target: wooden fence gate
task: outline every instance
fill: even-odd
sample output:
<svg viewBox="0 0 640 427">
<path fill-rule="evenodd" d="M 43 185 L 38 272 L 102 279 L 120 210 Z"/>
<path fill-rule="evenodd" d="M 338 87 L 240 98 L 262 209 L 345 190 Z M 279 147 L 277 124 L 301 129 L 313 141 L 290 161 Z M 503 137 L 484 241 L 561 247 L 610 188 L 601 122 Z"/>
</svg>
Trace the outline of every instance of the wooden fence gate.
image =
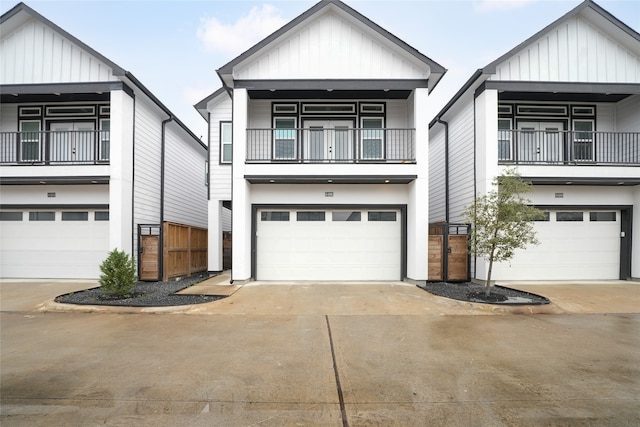
<svg viewBox="0 0 640 427">
<path fill-rule="evenodd" d="M 208 230 L 174 223 L 165 222 L 162 227 L 158 224 L 138 226 L 138 245 L 139 259 L 138 268 L 140 280 L 147 281 L 169 280 L 175 278 L 189 276 L 196 273 L 207 271 L 208 267 Z M 163 241 L 162 258 L 160 254 L 160 241 Z M 162 269 L 160 268 L 161 258 L 163 263 Z"/>
<path fill-rule="evenodd" d="M 428 255 L 428 281 L 465 281 L 469 280 L 469 264 L 468 241 L 469 226 L 465 224 L 432 224 L 429 228 Z"/>
</svg>

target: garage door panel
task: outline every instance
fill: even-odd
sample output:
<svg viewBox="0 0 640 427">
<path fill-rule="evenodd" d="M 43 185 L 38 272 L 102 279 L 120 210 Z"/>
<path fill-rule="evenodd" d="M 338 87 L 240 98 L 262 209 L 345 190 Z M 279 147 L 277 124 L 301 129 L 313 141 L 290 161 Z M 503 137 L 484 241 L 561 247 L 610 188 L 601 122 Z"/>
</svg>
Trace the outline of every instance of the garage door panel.
<svg viewBox="0 0 640 427">
<path fill-rule="evenodd" d="M 536 246 L 530 246 L 524 250 L 518 250 L 511 261 L 496 264 L 494 268 L 496 279 L 511 280 L 598 280 L 615 279 L 619 278 L 620 258 L 620 211 L 615 212 L 616 221 L 590 221 L 589 211 L 583 211 L 583 221 L 556 221 L 556 211 L 551 211 L 549 222 L 538 222 L 534 224 L 540 244 Z"/>
<path fill-rule="evenodd" d="M 11 278 L 98 278 L 100 274 L 99 266 L 108 254 L 109 221 L 60 221 L 61 216 L 58 210 L 53 221 L 30 221 L 27 212 L 23 221 L 0 222 L 1 247 L 0 252 L 0 269 L 2 277 Z"/>
<path fill-rule="evenodd" d="M 333 221 L 332 211 L 328 209 L 325 213 L 325 221 L 296 221 L 296 210 L 290 213 L 290 221 L 263 221 L 262 216 L 258 214 L 257 239 L 257 279 L 262 280 L 400 280 L 400 261 L 401 229 L 399 220 L 393 221 L 368 222 L 364 213 L 359 221 Z M 348 213 L 342 218 L 353 218 L 348 211 L 339 211 Z"/>
</svg>

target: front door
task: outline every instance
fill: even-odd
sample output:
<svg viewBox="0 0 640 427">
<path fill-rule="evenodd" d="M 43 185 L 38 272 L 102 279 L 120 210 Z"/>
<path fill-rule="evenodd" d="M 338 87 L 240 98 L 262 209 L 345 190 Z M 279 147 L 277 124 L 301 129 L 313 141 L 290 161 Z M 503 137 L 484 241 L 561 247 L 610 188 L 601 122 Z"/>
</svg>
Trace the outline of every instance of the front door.
<svg viewBox="0 0 640 427">
<path fill-rule="evenodd" d="M 353 159 L 353 137 L 352 132 L 353 122 L 350 120 L 308 120 L 304 122 L 304 156 L 305 160 L 316 161 L 344 161 Z"/>
<path fill-rule="evenodd" d="M 564 152 L 564 126 L 562 122 L 542 122 L 522 121 L 518 123 L 519 136 L 517 146 L 517 159 L 524 162 L 543 162 L 556 163 L 562 161 Z"/>
<path fill-rule="evenodd" d="M 50 141 L 49 139 L 50 155 L 49 160 L 55 162 L 85 162 L 94 160 L 94 144 L 95 146 L 94 134 L 95 126 L 93 122 L 57 122 L 50 124 Z"/>
</svg>

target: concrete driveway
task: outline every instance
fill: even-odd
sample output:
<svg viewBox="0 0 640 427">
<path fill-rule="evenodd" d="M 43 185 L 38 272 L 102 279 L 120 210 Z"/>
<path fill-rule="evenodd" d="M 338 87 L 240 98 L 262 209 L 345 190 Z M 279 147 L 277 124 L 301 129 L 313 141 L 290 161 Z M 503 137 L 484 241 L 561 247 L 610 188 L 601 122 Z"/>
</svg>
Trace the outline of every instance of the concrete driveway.
<svg viewBox="0 0 640 427">
<path fill-rule="evenodd" d="M 613 289 L 600 286 L 578 288 L 604 297 L 614 290 L 633 302 L 622 306 L 614 297 L 608 306 L 590 307 L 593 296 L 570 304 L 561 299 L 544 314 L 521 314 L 447 301 L 405 284 L 311 284 L 249 285 L 233 290 L 232 297 L 205 305 L 165 312 L 119 311 L 45 311 L 54 295 L 85 287 L 87 283 L 53 283 L 4 282 L 0 284 L 0 424 L 9 426 L 168 425 L 280 426 L 285 425 L 361 426 L 378 425 L 528 426 L 549 425 L 640 425 L 640 324 L 638 284 L 615 283 Z M 528 284 L 538 293 L 554 299 L 541 284 Z"/>
</svg>

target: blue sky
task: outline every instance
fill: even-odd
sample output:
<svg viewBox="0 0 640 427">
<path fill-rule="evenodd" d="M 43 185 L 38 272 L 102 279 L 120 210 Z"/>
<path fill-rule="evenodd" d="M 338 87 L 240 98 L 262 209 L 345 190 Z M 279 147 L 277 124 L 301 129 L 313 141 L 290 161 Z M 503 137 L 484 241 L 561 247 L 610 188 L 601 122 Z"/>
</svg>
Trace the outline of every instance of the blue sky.
<svg viewBox="0 0 640 427">
<path fill-rule="evenodd" d="M 316 3 L 308 0 L 271 0 L 267 1 L 231 0 L 170 1 L 162 0 L 112 0 L 92 1 L 26 0 L 26 4 L 125 69 L 131 72 L 183 121 L 197 135 L 206 140 L 206 123 L 193 108 L 194 104 L 222 86 L 215 70 Z M 475 70 L 488 64 L 579 4 L 578 0 L 345 0 L 347 4 L 448 69 L 447 74 L 432 93 L 432 117 L 466 81 Z M 598 0 L 597 3 L 636 31 L 640 32 L 640 0 Z M 1 0 L 0 13 L 4 13 L 17 3 L 10 0 Z"/>
</svg>

